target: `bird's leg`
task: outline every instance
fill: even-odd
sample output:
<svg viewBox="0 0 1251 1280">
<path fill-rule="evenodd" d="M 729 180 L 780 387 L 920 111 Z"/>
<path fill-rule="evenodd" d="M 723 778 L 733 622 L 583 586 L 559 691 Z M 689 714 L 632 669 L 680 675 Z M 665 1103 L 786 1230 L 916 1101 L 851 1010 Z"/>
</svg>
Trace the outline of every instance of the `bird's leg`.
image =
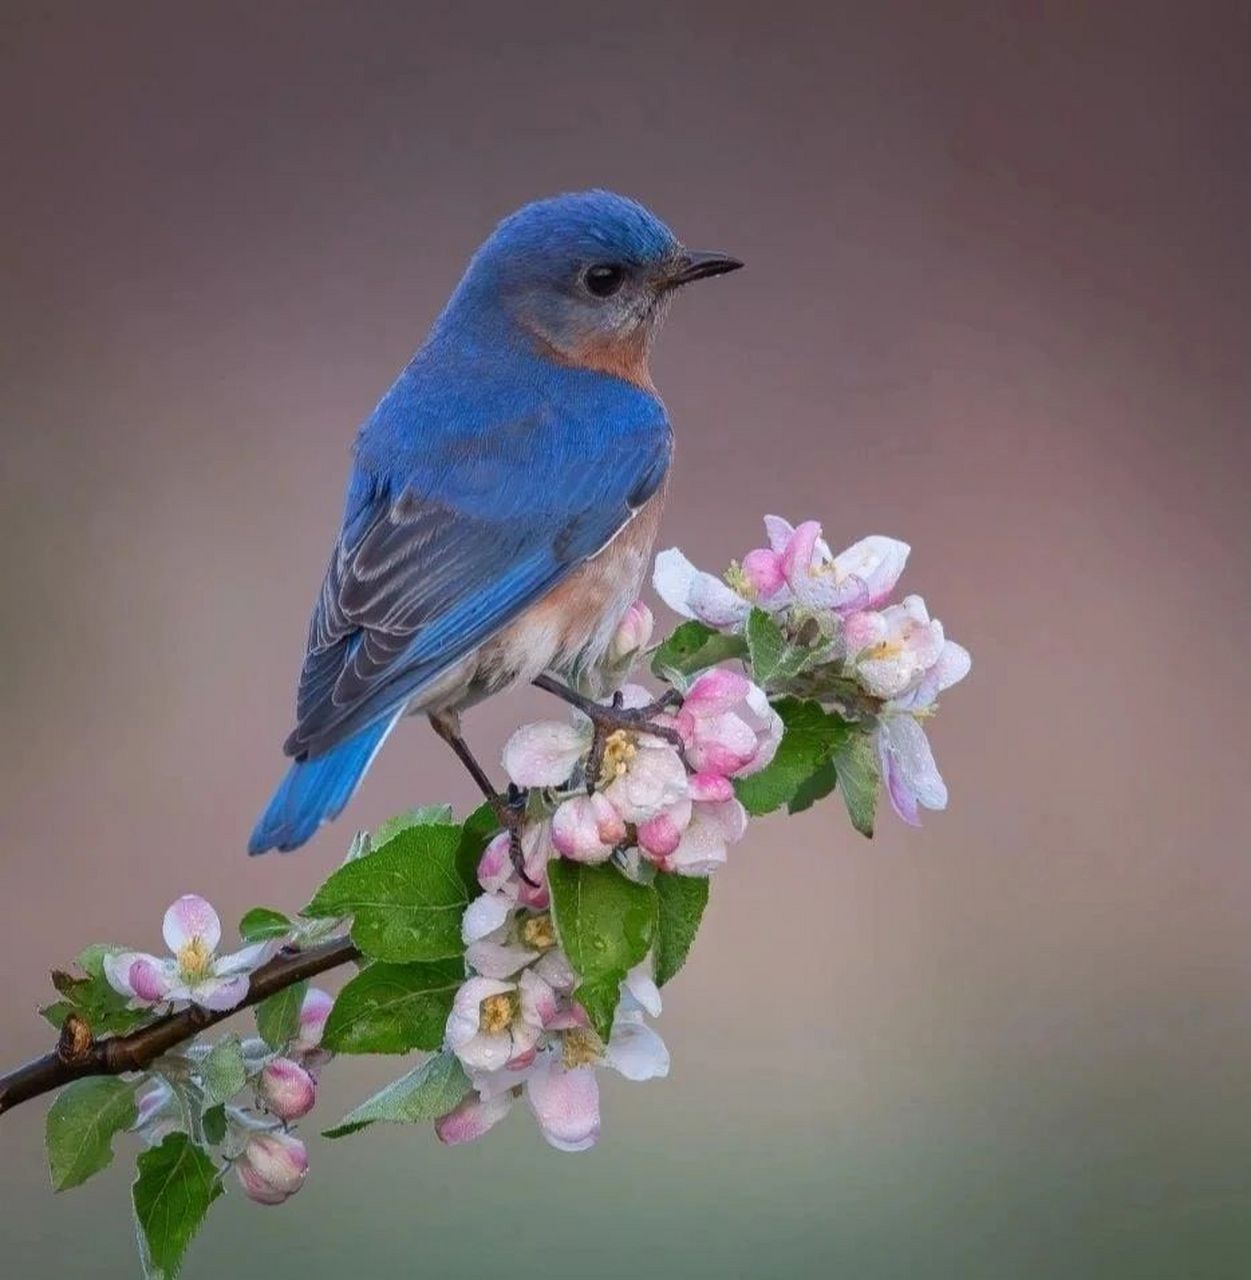
<svg viewBox="0 0 1251 1280">
<path fill-rule="evenodd" d="M 535 888 L 539 886 L 525 871 L 521 835 L 526 808 L 527 792 L 510 783 L 505 794 L 498 792 L 472 752 L 460 731 L 459 715 L 452 711 L 445 710 L 430 714 L 428 718 L 436 734 L 448 744 L 470 774 L 494 810 L 499 821 L 509 834 L 510 858 L 514 868 L 525 883 Z"/>
<path fill-rule="evenodd" d="M 613 733 L 622 730 L 646 733 L 670 743 L 675 748 L 687 769 L 693 772 L 685 753 L 685 743 L 677 729 L 669 725 L 656 723 L 656 718 L 681 704 L 681 694 L 672 689 L 644 707 L 629 708 L 622 706 L 622 695 L 618 690 L 608 704 L 596 702 L 545 673 L 534 680 L 535 686 L 553 694 L 575 707 L 591 720 L 594 732 L 591 751 L 586 768 L 588 792 L 593 789 L 601 770 L 606 744 Z"/>
</svg>

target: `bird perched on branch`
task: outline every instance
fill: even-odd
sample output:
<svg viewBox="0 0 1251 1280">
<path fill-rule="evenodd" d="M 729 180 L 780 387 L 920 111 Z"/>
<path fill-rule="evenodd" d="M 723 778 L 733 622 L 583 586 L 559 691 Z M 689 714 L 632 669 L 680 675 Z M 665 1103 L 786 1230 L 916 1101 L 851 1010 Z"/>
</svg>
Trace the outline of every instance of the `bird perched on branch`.
<svg viewBox="0 0 1251 1280">
<path fill-rule="evenodd" d="M 478 251 L 426 341 L 359 431 L 340 532 L 312 616 L 297 696 L 296 723 L 283 748 L 294 761 L 250 836 L 249 853 L 296 849 L 344 808 L 400 715 L 423 711 L 488 791 L 489 783 L 460 735 L 458 711 L 519 681 L 573 679 L 600 660 L 644 576 L 659 522 L 672 450 L 671 428 L 648 371 L 648 351 L 677 287 L 742 265 L 724 254 L 687 251 L 662 222 L 634 200 L 595 190 L 532 203 L 505 219 Z"/>
</svg>

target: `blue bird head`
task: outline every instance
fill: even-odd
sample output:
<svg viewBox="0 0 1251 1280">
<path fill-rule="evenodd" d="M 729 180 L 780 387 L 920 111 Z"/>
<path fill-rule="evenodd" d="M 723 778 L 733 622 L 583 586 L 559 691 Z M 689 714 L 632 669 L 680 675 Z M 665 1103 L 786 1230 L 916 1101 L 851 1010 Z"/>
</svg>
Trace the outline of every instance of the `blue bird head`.
<svg viewBox="0 0 1251 1280">
<path fill-rule="evenodd" d="M 634 200 L 603 190 L 559 195 L 527 205 L 503 220 L 475 255 L 444 316 L 443 324 L 463 330 L 467 322 L 497 328 L 501 321 L 560 363 L 610 372 L 647 386 L 646 356 L 676 288 L 691 281 L 734 270 L 743 264 L 724 254 L 687 251 L 661 220 Z"/>
</svg>

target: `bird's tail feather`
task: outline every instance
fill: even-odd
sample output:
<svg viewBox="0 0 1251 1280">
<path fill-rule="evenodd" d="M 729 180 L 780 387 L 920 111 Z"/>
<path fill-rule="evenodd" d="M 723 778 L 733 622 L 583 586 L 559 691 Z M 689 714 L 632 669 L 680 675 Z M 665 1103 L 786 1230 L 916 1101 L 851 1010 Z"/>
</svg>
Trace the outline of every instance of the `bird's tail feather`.
<svg viewBox="0 0 1251 1280">
<path fill-rule="evenodd" d="M 257 855 L 274 848 L 285 852 L 299 847 L 311 838 L 322 823 L 336 818 L 352 796 L 398 717 L 398 713 L 364 729 L 323 755 L 293 764 L 255 826 L 248 844 L 248 854 Z"/>
</svg>

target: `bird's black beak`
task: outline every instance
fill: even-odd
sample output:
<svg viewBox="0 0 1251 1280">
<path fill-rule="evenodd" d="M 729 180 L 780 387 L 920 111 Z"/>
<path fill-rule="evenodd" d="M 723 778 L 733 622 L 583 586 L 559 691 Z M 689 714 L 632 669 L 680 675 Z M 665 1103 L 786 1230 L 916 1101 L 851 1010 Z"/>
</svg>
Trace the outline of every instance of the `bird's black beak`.
<svg viewBox="0 0 1251 1280">
<path fill-rule="evenodd" d="M 674 270 L 667 275 L 666 284 L 670 287 L 676 287 L 698 280 L 735 271 L 745 265 L 739 260 L 719 252 L 689 251 L 684 250 L 677 259 Z"/>
</svg>

